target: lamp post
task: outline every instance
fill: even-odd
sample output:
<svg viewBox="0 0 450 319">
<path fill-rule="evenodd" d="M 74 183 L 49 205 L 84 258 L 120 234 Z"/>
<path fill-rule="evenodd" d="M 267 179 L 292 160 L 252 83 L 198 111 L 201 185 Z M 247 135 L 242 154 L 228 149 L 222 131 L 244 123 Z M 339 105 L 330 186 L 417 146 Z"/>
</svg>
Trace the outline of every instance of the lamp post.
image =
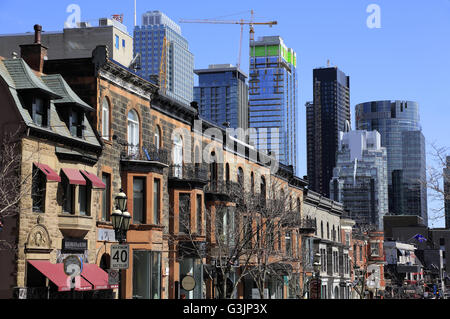
<svg viewBox="0 0 450 319">
<path fill-rule="evenodd" d="M 115 233 L 115 237 L 120 244 L 126 242 L 126 235 L 130 225 L 131 216 L 127 210 L 126 212 L 127 206 L 127 197 L 121 188 L 119 192 L 115 198 L 115 204 L 116 208 L 111 215 L 111 219 L 112 223 Z M 119 270 L 119 300 L 120 296 L 121 286 L 122 270 Z"/>
<path fill-rule="evenodd" d="M 116 238 L 120 244 L 126 242 L 126 234 L 128 230 L 130 225 L 131 215 L 126 211 L 127 205 L 127 197 L 121 188 L 119 194 L 116 195 L 115 200 L 116 208 L 111 215 L 111 219 L 112 223 L 115 233 Z"/>
</svg>

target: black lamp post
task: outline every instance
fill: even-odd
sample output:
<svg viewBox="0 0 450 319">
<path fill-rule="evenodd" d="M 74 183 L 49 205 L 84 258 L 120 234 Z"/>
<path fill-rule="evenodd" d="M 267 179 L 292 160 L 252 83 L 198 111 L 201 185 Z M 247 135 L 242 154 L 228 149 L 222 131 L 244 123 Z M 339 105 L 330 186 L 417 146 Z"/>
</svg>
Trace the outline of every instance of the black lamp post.
<svg viewBox="0 0 450 319">
<path fill-rule="evenodd" d="M 321 260 L 321 254 L 319 253 L 315 253 L 314 258 L 313 266 L 314 276 L 313 280 L 314 280 L 316 288 L 316 296 L 310 296 L 313 297 L 315 299 L 321 299 L 321 282 L 320 278 Z"/>
<path fill-rule="evenodd" d="M 121 243 L 126 242 L 126 234 L 129 228 L 131 219 L 131 215 L 126 211 L 127 205 L 127 197 L 121 188 L 119 194 L 116 195 L 115 200 L 116 209 L 112 212 L 111 219 L 112 223 L 115 233 L 116 239 Z"/>
</svg>

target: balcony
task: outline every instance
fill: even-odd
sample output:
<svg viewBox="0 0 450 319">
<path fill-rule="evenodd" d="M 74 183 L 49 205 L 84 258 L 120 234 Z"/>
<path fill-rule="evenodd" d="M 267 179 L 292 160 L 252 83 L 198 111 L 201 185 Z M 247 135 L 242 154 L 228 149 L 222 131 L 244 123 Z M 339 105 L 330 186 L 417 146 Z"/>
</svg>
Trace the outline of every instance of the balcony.
<svg viewBox="0 0 450 319">
<path fill-rule="evenodd" d="M 162 169 L 168 167 L 169 161 L 169 153 L 166 149 L 157 148 L 153 145 L 145 145 L 141 148 L 130 145 L 125 145 L 125 150 L 121 154 L 121 164 L 124 171 L 146 172 L 150 171 L 154 171 L 158 173 L 162 174 Z"/>
<path fill-rule="evenodd" d="M 208 181 L 208 175 L 209 171 L 207 165 L 200 163 L 196 164 L 170 165 L 169 170 L 169 179 L 170 187 L 186 186 L 195 187 L 199 187 L 203 188 Z"/>
<path fill-rule="evenodd" d="M 302 218 L 300 221 L 300 228 L 299 226 L 300 233 L 305 234 L 314 234 L 316 231 L 316 224 L 315 220 L 307 218 Z"/>
</svg>

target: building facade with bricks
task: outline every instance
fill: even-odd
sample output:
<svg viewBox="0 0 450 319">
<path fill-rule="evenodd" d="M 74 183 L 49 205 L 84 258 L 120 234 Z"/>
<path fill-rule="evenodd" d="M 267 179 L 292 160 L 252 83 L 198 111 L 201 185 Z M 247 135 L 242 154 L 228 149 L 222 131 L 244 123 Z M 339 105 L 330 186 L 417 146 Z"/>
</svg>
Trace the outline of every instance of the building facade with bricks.
<svg viewBox="0 0 450 319">
<path fill-rule="evenodd" d="M 231 189 L 237 185 L 241 194 L 256 194 L 242 198 L 262 196 L 265 204 L 258 209 L 267 211 L 272 199 L 284 193 L 283 210 L 295 217 L 288 225 L 280 226 L 271 243 L 271 252 L 267 259 L 271 270 L 278 269 L 278 275 L 264 278 L 264 292 L 275 298 L 294 298 L 299 295 L 295 288 L 301 285 L 300 255 L 302 240 L 301 206 L 303 202 L 303 190 L 307 183 L 294 175 L 292 168 L 280 165 L 278 170 L 272 170 L 273 159 L 258 152 L 251 146 L 229 136 L 225 129 L 200 118 L 196 104 L 183 104 L 159 92 L 156 86 L 108 58 L 107 47 L 99 46 L 94 50 L 92 59 L 47 60 L 45 66 L 46 73 L 61 73 L 81 98 L 94 106 L 95 111 L 90 114 L 90 119 L 99 132 L 104 145 L 103 153 L 98 163 L 98 176 L 102 176 L 106 188 L 102 198 L 102 212 L 97 219 L 97 264 L 109 269 L 110 245 L 115 243 L 109 213 L 112 209 L 114 195 L 121 187 L 128 196 L 128 210 L 133 218 L 127 236 L 127 242 L 130 247 L 130 266 L 121 273 L 120 298 L 220 298 L 229 293 L 220 289 L 222 281 L 231 282 L 227 287 L 235 286 L 233 293 L 235 298 L 252 298 L 257 296 L 257 289 L 253 275 L 270 272 L 257 267 L 263 264 L 253 257 L 242 268 L 247 252 L 223 256 L 218 246 L 216 215 L 221 220 L 223 233 L 242 231 L 243 219 L 232 211 L 241 208 Z M 266 223 L 260 213 L 248 225 L 258 230 L 248 243 L 256 247 L 266 233 L 261 231 Z M 225 264 L 239 265 L 226 272 L 226 279 L 221 277 Z M 190 291 L 184 284 L 193 277 L 195 288 Z M 239 236 L 234 240 L 243 240 Z"/>
<path fill-rule="evenodd" d="M 47 50 L 40 42 L 41 26 L 35 25 L 35 43 L 22 45 L 21 58 L 0 59 L 0 96 L 2 112 L 2 171 L 7 171 L 7 165 L 14 167 L 14 172 L 2 177 L 2 192 L 7 191 L 11 204 L 10 208 L 1 207 L 4 226 L 0 241 L 8 246 L 0 251 L 0 267 L 2 275 L 0 282 L 0 298 L 6 298 L 105 298 L 112 297 L 115 286 L 109 285 L 107 273 L 96 265 L 96 217 L 100 211 L 101 195 L 105 186 L 97 176 L 98 162 L 103 146 L 94 128 L 90 124 L 86 115 L 94 109 L 78 97 L 60 74 L 50 75 L 43 73 L 43 65 Z M 70 255 L 74 255 L 83 263 L 84 275 L 77 279 L 72 293 L 69 277 L 64 272 L 63 261 Z M 11 163 L 6 163 L 5 158 L 12 154 Z"/>
</svg>

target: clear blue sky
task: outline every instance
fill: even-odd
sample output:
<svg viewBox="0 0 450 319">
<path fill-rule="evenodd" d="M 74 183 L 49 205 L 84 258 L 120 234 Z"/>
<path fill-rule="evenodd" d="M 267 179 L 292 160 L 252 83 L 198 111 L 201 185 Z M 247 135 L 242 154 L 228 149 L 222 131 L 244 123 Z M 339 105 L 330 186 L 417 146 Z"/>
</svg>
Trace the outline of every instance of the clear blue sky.
<svg viewBox="0 0 450 319">
<path fill-rule="evenodd" d="M 181 19 L 232 19 L 249 18 L 251 8 L 255 11 L 256 20 L 263 21 L 278 20 L 278 25 L 271 28 L 264 26 L 256 26 L 256 37 L 264 35 L 281 35 L 287 45 L 297 51 L 299 83 L 298 146 L 299 176 L 306 175 L 305 111 L 304 104 L 312 99 L 312 68 L 326 66 L 328 59 L 350 76 L 352 123 L 354 127 L 354 106 L 359 103 L 372 100 L 397 99 L 413 100 L 419 102 L 422 127 L 427 142 L 436 142 L 442 146 L 450 147 L 450 101 L 448 93 L 450 89 L 450 0 L 340 0 L 301 0 L 269 1 L 265 0 L 189 1 L 153 1 L 137 0 L 138 23 L 143 12 L 150 10 L 160 10 L 177 22 Z M 68 5 L 73 3 L 81 6 L 81 21 L 87 21 L 122 13 L 131 34 L 133 29 L 133 0 L 111 1 L 100 0 L 42 1 L 20 1 L 0 0 L 0 34 L 30 32 L 36 23 L 42 24 L 45 31 L 61 31 L 69 13 L 65 12 Z M 227 63 L 236 64 L 238 53 L 240 30 L 239 25 L 181 24 L 183 35 L 188 39 L 190 48 L 194 55 L 196 68 L 206 68 L 208 64 Z M 378 4 L 381 10 L 381 29 L 369 29 L 365 23 L 369 14 L 365 10 L 369 4 Z M 242 69 L 248 73 L 248 28 L 246 27 L 243 40 Z M 443 203 L 428 203 L 432 208 Z M 443 226 L 442 219 L 433 226 Z"/>
</svg>

